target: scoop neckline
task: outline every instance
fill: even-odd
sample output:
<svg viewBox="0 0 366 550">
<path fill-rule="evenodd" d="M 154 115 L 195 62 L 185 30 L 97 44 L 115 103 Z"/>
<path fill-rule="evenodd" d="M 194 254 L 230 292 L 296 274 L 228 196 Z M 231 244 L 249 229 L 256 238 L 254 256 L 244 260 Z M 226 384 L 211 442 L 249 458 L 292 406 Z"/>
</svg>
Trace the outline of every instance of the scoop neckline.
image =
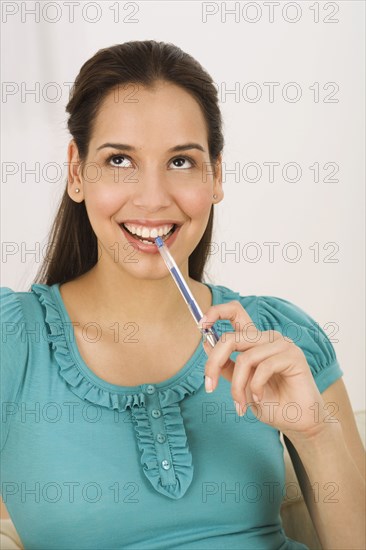
<svg viewBox="0 0 366 550">
<path fill-rule="evenodd" d="M 62 321 L 70 327 L 70 332 L 71 338 L 65 338 L 66 344 L 75 364 L 84 377 L 88 379 L 91 383 L 100 388 L 111 392 L 124 394 L 129 392 L 129 394 L 139 392 L 143 388 L 147 386 L 153 386 L 158 390 L 164 390 L 172 386 L 175 386 L 188 376 L 194 368 L 200 364 L 202 357 L 206 354 L 201 341 L 198 345 L 189 359 L 176 374 L 163 381 L 158 383 L 148 382 L 142 384 L 131 386 L 124 386 L 108 382 L 100 377 L 91 370 L 82 357 L 77 345 L 74 328 L 63 301 L 59 288 L 61 283 L 55 283 L 50 288 L 53 298 Z M 213 284 L 207 283 L 202 283 L 210 289 L 211 293 L 211 306 L 215 305 L 219 302 L 218 291 Z M 220 337 L 221 331 L 219 326 L 215 325 L 215 329 Z"/>
</svg>

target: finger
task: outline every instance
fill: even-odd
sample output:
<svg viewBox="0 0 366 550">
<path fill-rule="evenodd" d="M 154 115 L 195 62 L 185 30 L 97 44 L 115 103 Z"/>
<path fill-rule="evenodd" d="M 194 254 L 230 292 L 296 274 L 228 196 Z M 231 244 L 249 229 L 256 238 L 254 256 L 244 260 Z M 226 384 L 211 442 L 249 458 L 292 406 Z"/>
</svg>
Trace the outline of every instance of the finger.
<svg viewBox="0 0 366 550">
<path fill-rule="evenodd" d="M 221 375 L 226 379 L 231 382 L 233 373 L 234 372 L 235 362 L 229 357 L 235 350 L 235 343 L 234 339 L 235 333 L 225 333 L 228 337 L 225 341 L 219 340 L 213 348 L 212 347 L 208 354 L 208 359 L 205 366 L 205 376 L 209 377 L 212 381 L 213 392 L 217 385 Z M 207 346 L 207 341 L 204 345 Z"/>
<path fill-rule="evenodd" d="M 224 331 L 219 338 L 219 342 L 226 342 L 230 338 L 235 338 L 235 351 L 244 351 L 253 347 L 259 344 L 273 343 L 277 340 L 281 340 L 287 344 L 292 341 L 279 332 L 274 330 L 260 331 L 255 327 L 249 325 L 240 330 L 238 321 L 236 324 L 238 330 L 234 332 L 230 331 Z M 213 322 L 211 320 L 208 324 L 212 326 Z M 204 332 L 202 336 L 204 341 Z M 217 344 L 213 347 L 216 348 Z"/>
<path fill-rule="evenodd" d="M 238 338 L 239 334 L 235 332 L 226 332 L 221 337 L 214 347 L 207 351 L 208 358 L 205 369 L 205 375 L 212 380 L 213 392 L 217 385 L 221 375 L 229 381 L 232 382 L 235 363 L 230 357 L 232 353 L 258 347 L 262 347 L 263 344 L 258 346 L 257 342 L 249 341 L 242 339 L 238 344 Z M 280 346 L 284 342 L 280 339 L 278 339 L 276 348 L 274 348 L 276 352 L 280 350 Z"/>
<path fill-rule="evenodd" d="M 256 369 L 250 384 L 250 389 L 253 394 L 257 395 L 259 401 L 263 398 L 264 387 L 270 378 L 275 374 L 284 373 L 293 367 L 293 356 L 287 351 L 272 356 L 259 363 Z"/>
<path fill-rule="evenodd" d="M 222 376 L 231 383 L 235 366 L 235 361 L 234 361 L 228 357 L 226 358 L 223 364 L 222 364 L 214 370 L 210 367 L 210 363 L 207 367 L 208 360 L 205 367 L 205 378 L 210 378 L 212 391 L 216 389 L 220 376 Z M 213 353 L 213 349 L 207 341 L 203 345 L 208 356 Z M 207 349 L 209 347 L 211 351 Z M 216 349 L 217 343 L 215 347 Z"/>
<path fill-rule="evenodd" d="M 278 337 L 273 338 L 269 331 L 260 333 L 261 337 L 259 340 L 257 337 L 257 331 L 252 329 L 247 332 L 246 337 L 237 332 L 226 332 L 222 334 L 219 340 L 213 348 L 211 348 L 210 355 L 212 354 L 212 361 L 214 362 L 223 363 L 227 356 L 235 352 L 247 352 L 252 349 L 259 348 L 268 344 L 273 345 L 275 341 L 277 344 L 275 351 L 278 352 L 286 347 L 290 344 L 284 340 L 278 332 Z"/>
<path fill-rule="evenodd" d="M 225 361 L 223 365 L 219 369 L 219 374 L 215 374 L 211 371 L 207 369 L 207 362 L 205 368 L 205 381 L 206 391 L 210 392 L 215 390 L 217 386 L 218 381 L 221 374 L 227 381 L 231 382 L 235 366 L 235 362 L 228 357 Z M 214 348 L 207 342 L 203 341 L 203 347 L 208 357 L 210 357 L 217 345 L 217 343 Z"/>
<path fill-rule="evenodd" d="M 235 366 L 232 378 L 232 385 L 231 392 L 234 400 L 243 406 L 247 401 L 248 392 L 252 399 L 252 394 L 251 387 L 246 391 L 249 379 L 252 369 L 256 368 L 260 363 L 274 355 L 281 353 L 283 349 L 283 344 L 281 340 L 277 340 L 274 342 L 257 346 L 245 352 L 238 355 L 236 359 Z M 255 373 L 253 370 L 252 379 L 254 378 Z"/>
<path fill-rule="evenodd" d="M 241 330 L 244 328 L 250 327 L 257 330 L 256 326 L 248 314 L 239 301 L 234 300 L 223 304 L 217 304 L 210 307 L 206 312 L 200 322 L 203 328 L 209 328 L 218 320 L 229 320 L 235 330 Z"/>
</svg>

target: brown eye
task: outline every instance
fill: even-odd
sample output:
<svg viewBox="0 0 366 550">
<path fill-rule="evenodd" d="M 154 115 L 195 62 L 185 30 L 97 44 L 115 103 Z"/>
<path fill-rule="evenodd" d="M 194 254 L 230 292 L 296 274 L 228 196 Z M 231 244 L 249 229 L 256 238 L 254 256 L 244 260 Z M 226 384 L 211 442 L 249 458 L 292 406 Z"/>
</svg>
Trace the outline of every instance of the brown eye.
<svg viewBox="0 0 366 550">
<path fill-rule="evenodd" d="M 177 157 L 170 162 L 174 163 L 175 167 L 179 168 L 188 169 L 193 167 L 194 166 L 194 162 L 191 158 L 183 156 L 184 157 Z M 190 163 L 190 166 L 187 166 L 186 164 L 187 162 Z"/>
<path fill-rule="evenodd" d="M 112 155 L 107 159 L 107 163 L 112 165 L 112 167 L 130 167 L 125 163 L 130 161 L 128 157 L 124 155 L 119 154 L 117 155 Z M 111 164 L 112 161 L 115 164 Z"/>
</svg>

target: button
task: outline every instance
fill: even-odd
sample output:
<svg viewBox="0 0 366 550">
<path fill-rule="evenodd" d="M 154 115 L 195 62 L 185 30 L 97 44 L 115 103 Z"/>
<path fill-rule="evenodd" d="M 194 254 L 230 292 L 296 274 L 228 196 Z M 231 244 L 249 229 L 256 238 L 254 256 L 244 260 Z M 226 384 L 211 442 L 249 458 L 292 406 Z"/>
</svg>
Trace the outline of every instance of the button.
<svg viewBox="0 0 366 550">
<path fill-rule="evenodd" d="M 171 465 L 169 461 L 167 460 L 163 460 L 161 463 L 163 468 L 166 470 L 170 469 Z"/>
<path fill-rule="evenodd" d="M 156 437 L 156 440 L 160 443 L 164 443 L 166 440 L 166 436 L 164 434 L 160 433 L 158 433 Z"/>
<path fill-rule="evenodd" d="M 157 409 L 153 409 L 151 413 L 154 418 L 159 418 L 161 415 L 161 411 Z"/>
<path fill-rule="evenodd" d="M 146 388 L 146 392 L 149 394 L 153 394 L 155 391 L 155 387 L 152 385 L 148 385 Z"/>
</svg>

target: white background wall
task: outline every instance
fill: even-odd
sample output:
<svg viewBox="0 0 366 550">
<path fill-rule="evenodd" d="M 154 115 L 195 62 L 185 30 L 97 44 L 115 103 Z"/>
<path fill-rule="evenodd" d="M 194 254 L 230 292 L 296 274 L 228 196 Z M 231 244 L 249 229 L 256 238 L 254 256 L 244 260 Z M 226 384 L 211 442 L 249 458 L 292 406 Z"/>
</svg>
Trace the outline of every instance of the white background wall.
<svg viewBox="0 0 366 550">
<path fill-rule="evenodd" d="M 365 110 L 364 1 L 332 2 L 97 2 L 2 2 L 2 222 L 1 285 L 27 291 L 37 271 L 57 202 L 65 186 L 66 171 L 54 168 L 65 164 L 68 139 L 65 108 L 70 86 L 83 63 L 100 48 L 130 40 L 154 39 L 174 43 L 197 58 L 210 73 L 219 87 L 226 142 L 224 153 L 225 198 L 216 208 L 215 236 L 216 252 L 210 257 L 208 282 L 225 285 L 243 294 L 273 295 L 292 301 L 310 314 L 322 326 L 336 327 L 332 339 L 354 410 L 364 408 L 365 322 L 364 190 Z M 278 163 L 271 182 L 267 163 Z M 273 260 L 269 257 L 269 242 L 276 243 Z M 297 171 L 287 163 L 297 163 L 298 181 L 294 181 Z M 319 166 L 319 182 L 315 176 L 314 166 Z M 272 98 L 269 83 L 276 83 Z M 236 165 L 240 174 L 229 173 Z M 239 96 L 224 91 L 236 89 Z M 237 256 L 227 253 L 237 247 Z M 298 261 L 290 261 L 298 253 Z M 28 250 L 38 250 L 38 256 Z"/>
</svg>

